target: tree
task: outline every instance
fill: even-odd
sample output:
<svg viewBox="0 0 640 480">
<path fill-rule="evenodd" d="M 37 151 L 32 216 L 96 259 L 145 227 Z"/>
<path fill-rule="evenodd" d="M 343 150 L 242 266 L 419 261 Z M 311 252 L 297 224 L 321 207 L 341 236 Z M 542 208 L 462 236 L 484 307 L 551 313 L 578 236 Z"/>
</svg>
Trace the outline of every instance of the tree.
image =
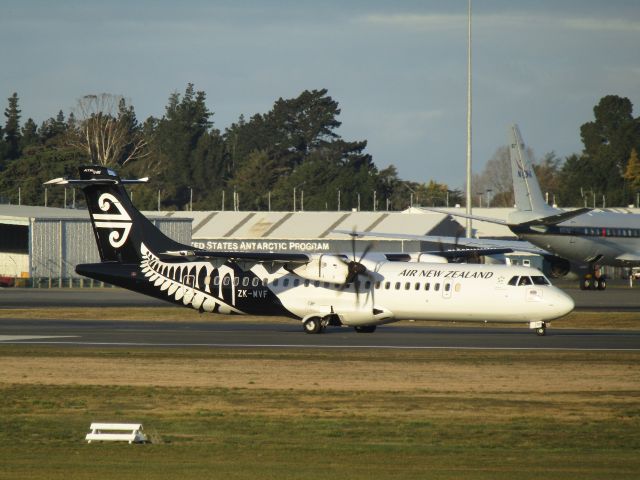
<svg viewBox="0 0 640 480">
<path fill-rule="evenodd" d="M 8 98 L 9 105 L 5 110 L 6 121 L 4 130 L 5 134 L 5 139 L 7 146 L 6 154 L 5 155 L 8 160 L 13 160 L 19 157 L 20 153 L 20 122 L 19 124 L 21 110 L 18 107 L 18 95 L 14 92 L 12 96 Z"/>
<path fill-rule="evenodd" d="M 137 127 L 132 107 L 127 108 L 126 103 L 120 96 L 104 93 L 97 95 L 86 95 L 78 100 L 76 110 L 77 122 L 73 129 L 69 130 L 69 144 L 86 154 L 94 164 L 109 166 L 124 165 L 131 161 L 148 156 L 146 140 Z"/>
<path fill-rule="evenodd" d="M 581 160 L 589 166 L 583 170 L 586 174 L 581 183 L 589 183 L 595 195 L 606 195 L 607 203 L 611 205 L 623 203 L 625 199 L 623 175 L 632 149 L 640 147 L 640 122 L 632 116 L 633 106 L 629 99 L 613 95 L 609 95 L 602 98 L 594 108 L 594 120 L 581 125 L 581 137 L 585 148 Z"/>
<path fill-rule="evenodd" d="M 509 148 L 506 145 L 498 148 L 492 157 L 486 164 L 484 169 L 481 174 L 472 176 L 472 198 L 479 198 L 480 192 L 487 202 L 483 206 L 487 206 L 489 200 L 491 206 L 508 207 L 514 205 L 513 186 Z M 526 154 L 532 155 L 531 149 L 527 149 Z"/>
<path fill-rule="evenodd" d="M 550 194 L 550 199 L 548 200 L 558 202 L 561 189 L 561 185 L 559 179 L 559 174 L 561 161 L 555 154 L 555 152 L 550 152 L 545 155 L 540 163 L 533 164 L 533 168 L 539 183 L 541 191 L 543 195 Z"/>
<path fill-rule="evenodd" d="M 38 135 L 37 126 L 32 118 L 28 118 L 21 130 L 21 135 L 20 148 L 23 152 L 25 148 L 39 144 L 40 140 Z"/>
<path fill-rule="evenodd" d="M 623 176 L 628 183 L 630 188 L 631 195 L 632 197 L 640 191 L 640 159 L 639 161 L 637 150 L 633 148 L 630 155 L 625 172 Z"/>
</svg>

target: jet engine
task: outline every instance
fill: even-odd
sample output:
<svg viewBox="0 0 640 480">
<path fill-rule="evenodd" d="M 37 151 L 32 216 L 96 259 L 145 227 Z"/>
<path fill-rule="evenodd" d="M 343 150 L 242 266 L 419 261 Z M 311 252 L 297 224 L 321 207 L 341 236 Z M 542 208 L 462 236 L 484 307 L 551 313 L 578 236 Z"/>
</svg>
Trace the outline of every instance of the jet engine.
<svg viewBox="0 0 640 480">
<path fill-rule="evenodd" d="M 564 258 L 552 255 L 545 255 L 543 256 L 548 266 L 549 275 L 553 278 L 559 278 L 564 276 L 568 274 L 571 268 L 570 262 Z"/>
</svg>

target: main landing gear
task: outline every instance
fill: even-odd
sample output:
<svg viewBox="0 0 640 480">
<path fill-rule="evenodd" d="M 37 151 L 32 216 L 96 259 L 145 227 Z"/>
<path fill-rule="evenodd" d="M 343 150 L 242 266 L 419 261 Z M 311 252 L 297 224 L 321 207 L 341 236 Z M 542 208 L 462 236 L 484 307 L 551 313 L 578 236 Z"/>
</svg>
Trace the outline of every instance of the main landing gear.
<svg viewBox="0 0 640 480">
<path fill-rule="evenodd" d="M 606 279 L 599 266 L 594 266 L 584 275 L 581 281 L 580 286 L 581 290 L 606 290 Z"/>
<path fill-rule="evenodd" d="M 316 316 L 310 316 L 302 320 L 303 330 L 308 334 L 313 334 L 322 333 L 328 325 L 338 326 L 342 325 L 338 316 L 333 314 L 324 317 Z M 376 325 L 365 325 L 363 326 L 355 326 L 354 329 L 357 333 L 373 333 L 376 329 Z"/>
<path fill-rule="evenodd" d="M 321 317 L 311 317 L 303 321 L 303 328 L 306 333 L 311 334 L 315 334 L 320 333 L 327 325 L 323 326 Z"/>
</svg>

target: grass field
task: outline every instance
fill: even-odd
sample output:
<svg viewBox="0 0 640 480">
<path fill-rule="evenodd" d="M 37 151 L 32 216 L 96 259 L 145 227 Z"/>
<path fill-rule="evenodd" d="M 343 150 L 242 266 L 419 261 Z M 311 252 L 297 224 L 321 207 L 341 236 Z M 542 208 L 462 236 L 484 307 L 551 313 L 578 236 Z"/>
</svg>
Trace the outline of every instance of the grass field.
<svg viewBox="0 0 640 480">
<path fill-rule="evenodd" d="M 567 352 L 278 350 L 224 349 L 92 349 L 1 345 L 0 350 L 0 479 L 93 479 L 97 478 L 152 479 L 160 478 L 201 479 L 535 479 L 638 479 L 640 468 L 640 352 Z M 141 421 L 154 443 L 147 445 L 85 444 L 84 437 L 92 421 Z"/>
</svg>

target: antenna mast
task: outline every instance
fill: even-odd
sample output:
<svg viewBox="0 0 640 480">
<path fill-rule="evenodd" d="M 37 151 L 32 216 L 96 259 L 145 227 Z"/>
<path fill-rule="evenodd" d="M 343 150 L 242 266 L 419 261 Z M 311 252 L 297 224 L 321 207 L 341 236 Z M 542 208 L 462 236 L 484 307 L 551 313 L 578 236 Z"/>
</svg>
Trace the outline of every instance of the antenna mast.
<svg viewBox="0 0 640 480">
<path fill-rule="evenodd" d="M 472 115 L 471 92 L 471 5 L 471 0 L 468 0 L 468 52 L 467 65 L 468 69 L 467 84 L 467 148 L 466 171 L 466 214 L 471 216 L 472 210 L 471 204 L 472 202 L 471 182 L 472 145 L 471 147 L 472 127 L 471 123 Z M 466 220 L 466 238 L 472 238 L 472 220 L 468 217 Z"/>
</svg>

